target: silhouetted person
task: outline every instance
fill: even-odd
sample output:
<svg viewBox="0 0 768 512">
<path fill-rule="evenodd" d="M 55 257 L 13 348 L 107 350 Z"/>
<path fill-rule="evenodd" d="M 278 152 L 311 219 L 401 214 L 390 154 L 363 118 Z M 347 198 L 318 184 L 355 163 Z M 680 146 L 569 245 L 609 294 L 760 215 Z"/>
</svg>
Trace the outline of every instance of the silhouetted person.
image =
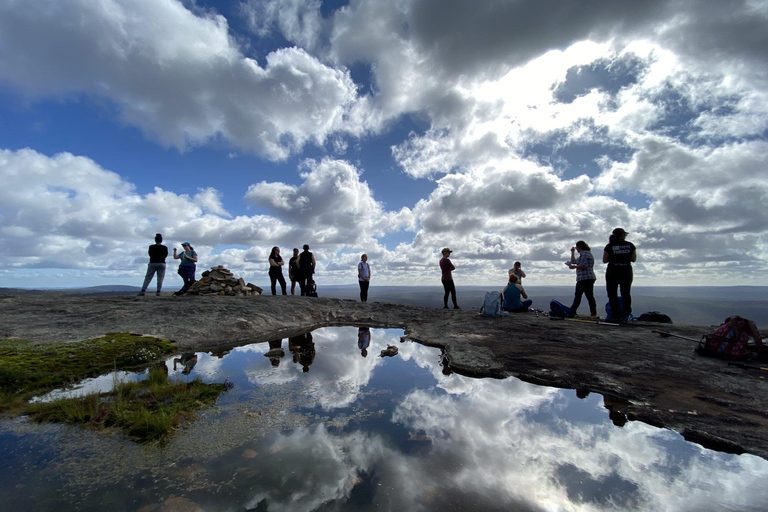
<svg viewBox="0 0 768 512">
<path fill-rule="evenodd" d="M 279 367 L 280 359 L 285 356 L 285 352 L 282 346 L 282 339 L 278 340 L 268 341 L 270 350 L 263 355 L 269 358 L 270 362 L 273 367 Z"/>
<path fill-rule="evenodd" d="M 367 302 L 369 285 L 370 284 L 371 272 L 370 266 L 367 262 L 367 254 L 363 254 L 357 267 L 358 273 L 358 280 L 360 288 L 360 296 L 361 302 Z"/>
<path fill-rule="evenodd" d="M 148 265 L 147 270 L 143 284 L 138 296 L 144 296 L 147 289 L 154 275 L 157 275 L 156 283 L 157 287 L 156 296 L 160 296 L 163 282 L 166 270 L 166 259 L 168 255 L 168 248 L 162 244 L 163 239 L 161 233 L 155 234 L 155 244 L 149 246 L 148 253 L 150 259 Z"/>
<path fill-rule="evenodd" d="M 303 247 L 303 252 L 301 252 L 298 258 L 299 276 L 299 281 L 301 293 L 302 296 L 306 296 L 310 290 L 310 284 L 312 283 L 315 270 L 316 263 L 314 255 L 309 250 L 309 245 L 305 244 Z"/>
<path fill-rule="evenodd" d="M 276 283 L 279 282 L 281 286 L 282 294 L 287 295 L 286 286 L 286 282 L 282 270 L 284 262 L 280 254 L 279 246 L 273 247 L 269 257 L 269 275 L 271 283 L 271 289 L 272 295 L 276 295 Z"/>
<path fill-rule="evenodd" d="M 293 248 L 293 257 L 289 258 L 288 270 L 289 278 L 291 282 L 291 295 L 295 295 L 295 289 L 296 285 L 300 280 L 300 271 L 298 265 L 298 260 L 299 252 L 298 248 Z"/>
<path fill-rule="evenodd" d="M 633 280 L 633 274 L 632 263 L 636 261 L 636 248 L 632 243 L 625 240 L 627 232 L 620 228 L 615 228 L 609 238 L 609 243 L 605 246 L 603 256 L 603 263 L 607 263 L 605 278 L 606 282 L 606 289 L 611 310 L 611 318 L 622 322 L 626 321 L 631 313 L 631 298 L 630 291 Z M 618 298 L 619 289 L 621 294 L 621 305 Z"/>
<path fill-rule="evenodd" d="M 448 248 L 444 248 L 441 252 L 443 256 L 439 263 L 441 271 L 441 281 L 443 285 L 445 293 L 444 294 L 444 308 L 448 309 L 448 301 L 449 295 L 451 295 L 454 309 L 459 309 L 456 297 L 456 290 L 454 282 L 452 278 L 452 272 L 455 268 L 448 256 L 453 252 Z"/>
</svg>

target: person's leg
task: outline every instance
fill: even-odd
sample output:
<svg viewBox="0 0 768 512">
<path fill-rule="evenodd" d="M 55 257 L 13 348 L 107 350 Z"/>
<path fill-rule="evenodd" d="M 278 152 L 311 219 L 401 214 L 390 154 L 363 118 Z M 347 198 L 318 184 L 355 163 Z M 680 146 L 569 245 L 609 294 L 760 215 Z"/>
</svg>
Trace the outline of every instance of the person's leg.
<svg viewBox="0 0 768 512">
<path fill-rule="evenodd" d="M 307 288 L 308 282 L 308 276 L 303 270 L 299 275 L 300 295 L 305 297 L 308 290 Z"/>
<path fill-rule="evenodd" d="M 451 281 L 442 281 L 442 282 L 444 289 L 444 308 L 447 309 L 448 307 L 448 299 L 450 291 L 450 286 L 454 283 Z"/>
<path fill-rule="evenodd" d="M 291 279 L 291 295 L 295 295 L 295 289 L 297 282 L 297 280 L 294 280 L 292 277 Z"/>
<path fill-rule="evenodd" d="M 606 290 L 611 311 L 611 318 L 615 320 L 621 318 L 622 310 L 618 298 L 618 291 L 619 281 L 612 276 L 606 274 Z"/>
<path fill-rule="evenodd" d="M 453 280 L 450 281 L 450 292 L 452 296 L 452 301 L 454 306 L 454 310 L 459 308 L 457 303 L 456 294 L 455 284 Z"/>
<path fill-rule="evenodd" d="M 597 311 L 596 302 L 594 296 L 594 288 L 595 280 L 584 280 L 583 283 L 584 295 L 586 296 L 589 306 L 591 316 L 597 316 Z"/>
<path fill-rule="evenodd" d="M 286 286 L 286 281 L 282 273 L 281 272 L 278 276 L 278 282 L 280 283 L 282 295 L 287 295 Z"/>
<path fill-rule="evenodd" d="M 156 278 L 157 288 L 156 295 L 160 295 L 161 292 L 166 270 L 166 263 L 159 263 L 156 273 Z"/>
<path fill-rule="evenodd" d="M 584 292 L 584 285 L 585 281 L 577 281 L 576 284 L 573 302 L 570 307 L 576 314 L 581 301 L 581 297 Z"/>
<path fill-rule="evenodd" d="M 529 309 L 532 305 L 532 300 L 528 299 L 522 302 L 522 307 L 523 311 L 528 311 Z"/>
<path fill-rule="evenodd" d="M 189 289 L 196 281 L 194 277 L 196 268 L 195 269 L 195 265 L 187 265 L 189 266 L 180 267 L 179 271 L 181 276 L 184 281 L 184 285 L 182 289 L 177 293 L 182 294 L 186 293 Z"/>
<path fill-rule="evenodd" d="M 360 286 L 361 290 L 360 296 L 362 302 L 367 302 L 368 295 L 369 281 L 359 281 Z"/>
<path fill-rule="evenodd" d="M 270 280 L 271 286 L 271 292 L 273 296 L 276 295 L 276 288 L 277 276 L 271 273 L 269 273 Z"/>
<path fill-rule="evenodd" d="M 142 294 L 145 292 L 149 285 L 155 272 L 154 264 L 149 263 L 147 267 L 147 271 L 146 272 L 145 277 L 140 293 Z"/>
<path fill-rule="evenodd" d="M 622 300 L 622 318 L 628 317 L 631 313 L 631 296 L 630 291 L 633 278 L 632 270 L 631 269 L 623 275 L 619 283 Z"/>
</svg>

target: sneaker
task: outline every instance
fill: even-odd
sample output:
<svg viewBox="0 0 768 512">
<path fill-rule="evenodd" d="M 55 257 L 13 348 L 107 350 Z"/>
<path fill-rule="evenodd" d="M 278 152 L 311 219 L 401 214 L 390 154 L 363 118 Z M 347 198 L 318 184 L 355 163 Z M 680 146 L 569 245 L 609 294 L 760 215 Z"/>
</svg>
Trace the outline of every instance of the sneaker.
<svg viewBox="0 0 768 512">
<path fill-rule="evenodd" d="M 157 297 L 161 296 L 161 292 L 159 291 L 157 291 L 156 294 L 156 296 L 159 296 Z"/>
<path fill-rule="evenodd" d="M 448 306 L 444 306 L 443 310 L 444 309 L 449 309 Z"/>
<path fill-rule="evenodd" d="M 144 291 L 140 291 L 137 295 L 139 297 L 145 296 L 145 292 Z"/>
</svg>

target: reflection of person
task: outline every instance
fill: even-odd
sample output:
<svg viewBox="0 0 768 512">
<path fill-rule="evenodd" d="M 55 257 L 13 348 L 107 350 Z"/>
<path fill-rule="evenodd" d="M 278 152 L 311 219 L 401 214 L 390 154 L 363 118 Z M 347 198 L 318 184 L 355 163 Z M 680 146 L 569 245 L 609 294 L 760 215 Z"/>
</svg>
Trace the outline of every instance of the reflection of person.
<svg viewBox="0 0 768 512">
<path fill-rule="evenodd" d="M 371 273 L 370 265 L 367 262 L 367 254 L 363 254 L 357 267 L 358 271 L 358 280 L 360 288 L 360 296 L 361 302 L 367 302 Z"/>
<path fill-rule="evenodd" d="M 278 340 L 268 341 L 270 350 L 265 353 L 264 356 L 269 358 L 272 366 L 279 367 L 280 359 L 285 356 L 285 352 L 282 346 L 282 339 Z"/>
<path fill-rule="evenodd" d="M 289 338 L 289 349 L 293 355 L 293 362 L 302 365 L 302 371 L 306 373 L 309 371 L 309 366 L 313 363 L 315 355 L 315 347 L 313 341 L 312 333 L 307 333 L 303 335 Z"/>
<path fill-rule="evenodd" d="M 444 289 L 444 309 L 448 309 L 448 301 L 449 295 L 451 295 L 454 309 L 459 309 L 456 298 L 456 291 L 454 282 L 452 278 L 452 272 L 455 268 L 448 256 L 453 252 L 448 248 L 444 248 L 441 252 L 443 256 L 439 263 L 441 271 L 441 279 Z"/>
<path fill-rule="evenodd" d="M 197 354 L 193 352 L 188 352 L 182 354 L 180 358 L 175 358 L 173 361 L 173 370 L 177 372 L 177 363 L 180 363 L 183 367 L 181 374 L 189 374 L 192 370 L 196 364 L 198 360 Z"/>
<path fill-rule="evenodd" d="M 625 240 L 627 232 L 620 228 L 615 228 L 609 239 L 609 243 L 605 246 L 603 256 L 603 263 L 608 263 L 605 276 L 606 282 L 606 289 L 613 319 L 626 320 L 631 313 L 631 300 L 630 291 L 633 280 L 633 274 L 632 263 L 636 261 L 636 248 L 632 243 Z M 618 294 L 620 289 L 622 304 L 619 303 Z"/>
<path fill-rule="evenodd" d="M 315 271 L 316 262 L 313 253 L 309 251 L 309 245 L 305 244 L 303 247 L 303 252 L 298 256 L 299 277 L 299 281 L 301 293 L 302 296 L 306 296 L 310 290 L 310 286 L 313 280 L 313 275 Z"/>
<path fill-rule="evenodd" d="M 299 252 L 298 248 L 293 248 L 293 257 L 290 258 L 288 268 L 289 278 L 291 282 L 291 295 L 295 295 L 295 290 L 296 284 L 300 279 L 299 275 L 298 260 Z"/>
<path fill-rule="evenodd" d="M 370 329 L 366 327 L 360 327 L 358 330 L 358 347 L 361 351 L 361 357 L 367 357 L 367 349 L 370 345 L 371 336 Z"/>
<path fill-rule="evenodd" d="M 594 259 L 590 251 L 589 245 L 583 241 L 579 241 L 571 249 L 571 259 L 568 265 L 570 269 L 576 269 L 577 281 L 574 299 L 571 308 L 575 313 L 580 305 L 582 293 L 586 296 L 589 306 L 591 316 L 597 316 L 596 302 L 594 296 L 594 285 L 596 278 L 593 268 L 594 266 Z M 575 257 L 576 250 L 579 254 L 578 261 Z"/>
<path fill-rule="evenodd" d="M 284 262 L 280 254 L 279 246 L 273 247 L 269 257 L 269 275 L 271 283 L 271 289 L 272 295 L 276 295 L 276 283 L 279 282 L 281 286 L 282 295 L 287 295 L 286 284 L 282 269 Z"/>
<path fill-rule="evenodd" d="M 514 274 L 509 274 L 509 281 L 502 293 L 504 298 L 503 305 L 504 310 L 512 312 L 527 312 L 529 307 L 532 305 L 532 300 L 521 301 L 521 296 L 527 300 L 528 297 L 523 287 L 518 282 L 518 277 Z"/>
<path fill-rule="evenodd" d="M 515 262 L 514 263 L 513 268 L 508 271 L 509 274 L 513 274 L 517 276 L 518 278 L 518 282 L 522 287 L 522 279 L 526 277 L 526 273 L 521 269 L 521 262 L 517 261 Z"/>
<path fill-rule="evenodd" d="M 157 287 L 156 296 L 160 296 L 166 269 L 166 258 L 168 254 L 168 248 L 162 244 L 163 239 L 161 233 L 155 234 L 155 244 L 149 246 L 148 253 L 150 259 L 148 265 L 147 270 L 143 284 L 138 296 L 144 296 L 147 289 L 154 275 L 157 274 Z"/>
<path fill-rule="evenodd" d="M 181 295 L 187 292 L 195 281 L 196 262 L 198 261 L 197 254 L 189 242 L 184 242 L 181 244 L 184 251 L 182 254 L 177 254 L 177 249 L 173 248 L 173 255 L 174 259 L 181 259 L 178 271 L 178 274 L 182 277 L 184 284 L 181 290 L 174 292 L 174 295 Z"/>
</svg>

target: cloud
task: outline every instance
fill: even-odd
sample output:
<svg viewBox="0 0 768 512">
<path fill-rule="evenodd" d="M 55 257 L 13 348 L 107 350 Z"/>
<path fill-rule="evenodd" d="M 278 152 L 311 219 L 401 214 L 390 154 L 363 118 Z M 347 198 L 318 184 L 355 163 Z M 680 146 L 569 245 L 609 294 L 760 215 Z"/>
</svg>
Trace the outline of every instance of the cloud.
<svg viewBox="0 0 768 512">
<path fill-rule="evenodd" d="M 322 143 L 328 135 L 339 128 L 357 93 L 348 73 L 328 66 L 298 47 L 279 49 L 267 54 L 264 67 L 244 55 L 229 34 L 226 18 L 209 12 L 193 13 L 176 0 L 114 0 L 106 2 L 42 0 L 20 9 L 15 1 L 0 1 L 0 79 L 30 98 L 90 96 L 108 99 L 117 105 L 125 122 L 137 126 L 159 143 L 183 150 L 221 137 L 234 148 L 275 160 L 283 159 L 309 142 Z"/>
</svg>

